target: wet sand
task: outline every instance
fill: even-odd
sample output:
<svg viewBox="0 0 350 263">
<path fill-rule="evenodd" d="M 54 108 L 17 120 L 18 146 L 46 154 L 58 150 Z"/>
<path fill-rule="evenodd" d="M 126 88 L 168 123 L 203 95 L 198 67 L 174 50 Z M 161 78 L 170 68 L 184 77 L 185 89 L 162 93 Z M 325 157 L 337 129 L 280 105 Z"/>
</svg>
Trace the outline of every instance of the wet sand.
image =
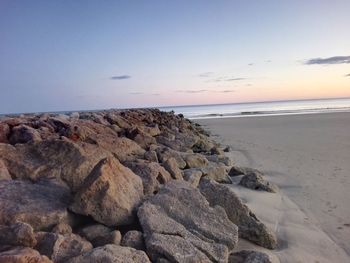
<svg viewBox="0 0 350 263">
<path fill-rule="evenodd" d="M 350 113 L 326 113 L 320 114 L 273 116 L 217 119 L 195 120 L 213 133 L 222 144 L 232 146 L 230 155 L 236 164 L 260 169 L 265 173 L 267 179 L 277 184 L 280 188 L 280 193 L 274 194 L 257 192 L 239 187 L 235 187 L 242 198 L 265 223 L 276 231 L 279 239 L 280 246 L 275 252 L 281 262 L 350 262 Z"/>
</svg>

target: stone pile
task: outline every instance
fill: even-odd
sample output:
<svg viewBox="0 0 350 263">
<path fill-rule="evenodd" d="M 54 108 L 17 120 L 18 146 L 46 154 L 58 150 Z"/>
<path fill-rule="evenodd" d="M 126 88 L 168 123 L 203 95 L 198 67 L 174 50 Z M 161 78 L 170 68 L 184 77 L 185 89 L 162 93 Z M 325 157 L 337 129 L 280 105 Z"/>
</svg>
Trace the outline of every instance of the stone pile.
<svg viewBox="0 0 350 263">
<path fill-rule="evenodd" d="M 134 109 L 60 114 L 25 115 L 0 118 L 0 263 L 7 262 L 55 262 L 59 263 L 114 262 L 271 262 L 266 254 L 253 251 L 235 251 L 236 246 L 241 237 L 265 248 L 274 249 L 277 244 L 276 237 L 249 209 L 235 194 L 230 175 L 245 174 L 246 178 L 241 180 L 241 185 L 260 190 L 275 192 L 277 188 L 263 180 L 259 173 L 232 167 L 231 160 L 223 154 L 230 148 L 221 148 L 202 127 L 172 112 L 163 112 L 156 109 Z"/>
</svg>

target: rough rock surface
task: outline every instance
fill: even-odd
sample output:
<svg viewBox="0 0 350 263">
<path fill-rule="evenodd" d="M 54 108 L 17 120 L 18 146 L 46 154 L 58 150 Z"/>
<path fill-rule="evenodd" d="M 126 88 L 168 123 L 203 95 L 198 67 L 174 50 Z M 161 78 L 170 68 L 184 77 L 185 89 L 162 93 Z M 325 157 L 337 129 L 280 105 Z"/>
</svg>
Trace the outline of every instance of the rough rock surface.
<svg viewBox="0 0 350 263">
<path fill-rule="evenodd" d="M 229 172 L 230 177 L 231 176 L 235 176 L 244 175 L 252 174 L 263 175 L 259 170 L 247 167 L 236 166 L 232 166 Z"/>
<path fill-rule="evenodd" d="M 8 141 L 8 136 L 10 133 L 10 128 L 8 124 L 4 123 L 0 123 L 0 143 L 7 143 Z"/>
<path fill-rule="evenodd" d="M 22 143 L 32 142 L 41 141 L 41 137 L 39 132 L 35 129 L 29 126 L 22 124 L 21 125 L 14 127 L 12 130 L 11 136 L 9 137 L 9 141 L 11 144 Z"/>
<path fill-rule="evenodd" d="M 203 176 L 207 176 L 212 179 L 220 183 L 225 183 L 229 184 L 233 182 L 231 180 L 227 173 L 227 167 L 221 164 L 210 162 L 208 166 L 201 168 L 201 170 L 203 174 Z"/>
<path fill-rule="evenodd" d="M 269 256 L 266 254 L 262 252 L 250 250 L 243 250 L 238 252 L 230 254 L 229 261 L 227 262 L 232 263 L 272 263 L 272 262 Z"/>
<path fill-rule="evenodd" d="M 184 159 L 185 159 L 187 169 L 188 168 L 196 168 L 205 167 L 208 165 L 208 161 L 203 155 L 199 154 L 187 154 Z"/>
<path fill-rule="evenodd" d="M 56 139 L 29 144 L 22 144 L 12 147 L 9 145 L 0 145 L 0 156 L 4 161 L 11 175 L 16 179 L 29 179 L 33 181 L 37 181 L 41 178 L 56 178 L 65 182 L 69 186 L 72 191 L 77 191 L 80 187 L 85 179 L 96 164 L 102 159 L 112 155 L 95 145 L 84 143 L 77 143 L 65 138 L 60 140 Z"/>
<path fill-rule="evenodd" d="M 188 169 L 184 170 L 184 180 L 188 182 L 191 186 L 196 187 L 197 187 L 199 183 L 202 176 L 203 176 L 203 172 L 199 169 L 195 168 L 190 168 L 192 169 Z"/>
<path fill-rule="evenodd" d="M 50 260 L 45 256 L 40 255 L 39 252 L 31 248 L 27 247 L 12 247 L 7 250 L 1 251 L 0 249 L 0 263 L 52 263 L 52 261 Z"/>
<path fill-rule="evenodd" d="M 151 263 L 145 252 L 131 248 L 114 245 L 104 245 L 106 246 L 99 247 L 94 249 L 89 252 L 83 254 L 67 261 L 67 263 Z"/>
<path fill-rule="evenodd" d="M 167 161 L 168 159 L 173 158 L 176 160 L 177 164 L 180 169 L 184 169 L 186 167 L 186 163 L 182 157 L 182 154 L 179 152 L 171 149 L 167 147 L 157 147 L 156 150 L 159 161 L 163 163 Z"/>
<path fill-rule="evenodd" d="M 11 176 L 6 166 L 5 167 L 5 163 L 0 159 L 0 180 L 11 180 Z"/>
<path fill-rule="evenodd" d="M 43 255 L 45 255 L 49 258 L 56 263 L 64 263 L 68 259 L 79 255 L 85 252 L 89 251 L 93 248 L 91 244 L 87 241 L 79 236 L 74 234 L 61 235 L 53 233 L 47 232 L 36 232 L 36 238 L 38 242 L 35 248 L 37 250 Z"/>
<path fill-rule="evenodd" d="M 144 231 L 146 245 L 148 254 L 152 260 L 166 259 L 172 262 L 226 262 L 228 257 L 228 252 L 233 249 L 238 240 L 238 231 L 237 226 L 228 219 L 226 214 L 221 207 L 210 207 L 204 196 L 201 195 L 198 190 L 191 187 L 187 182 L 181 181 L 171 181 L 162 188 L 158 194 L 149 199 L 139 208 L 138 213 L 139 220 Z"/>
<path fill-rule="evenodd" d="M 28 223 L 36 230 L 41 230 L 50 229 L 55 225 L 61 222 L 67 222 L 69 219 L 69 215 L 66 209 L 69 205 L 71 198 L 69 191 L 65 188 L 54 183 L 45 181 L 36 183 L 34 184 L 29 182 L 13 180 L 0 180 L 0 224 L 8 225 L 18 221 Z"/>
<path fill-rule="evenodd" d="M 163 163 L 163 167 L 169 172 L 173 179 L 175 179 L 179 180 L 183 179 L 183 177 L 182 172 L 178 166 L 178 163 L 177 163 L 175 158 L 172 157 L 168 159 Z"/>
<path fill-rule="evenodd" d="M 80 235 L 85 238 L 92 243 L 94 247 L 102 246 L 108 244 L 114 244 L 119 245 L 121 241 L 121 234 L 118 230 L 114 230 L 100 224 L 93 224 L 95 225 L 90 225 L 82 228 L 79 232 Z"/>
<path fill-rule="evenodd" d="M 0 225 L 0 245 L 20 246 L 33 247 L 35 246 L 37 242 L 33 231 L 33 228 L 29 225 L 28 224 L 19 222 L 14 224 L 10 226 L 6 226 Z"/>
<path fill-rule="evenodd" d="M 71 209 L 75 212 L 79 214 L 92 216 L 96 221 L 108 226 L 125 225 L 131 224 L 134 219 L 134 214 L 135 210 L 140 203 L 143 197 L 143 189 L 142 180 L 129 169 L 121 164 L 117 159 L 112 158 L 108 158 L 102 160 L 94 169 L 86 179 L 81 189 L 75 196 Z"/>
<path fill-rule="evenodd" d="M 128 162 L 124 164 L 133 171 L 137 175 L 141 177 L 143 183 L 144 189 L 144 195 L 151 195 L 157 192 L 162 184 L 164 184 L 172 179 L 170 173 L 163 167 L 158 163 L 153 162 L 149 162 L 138 160 L 137 162 Z"/>
<path fill-rule="evenodd" d="M 51 232 L 58 234 L 64 235 L 66 234 L 70 234 L 72 233 L 72 229 L 71 226 L 65 223 L 60 223 L 58 224 L 53 228 Z"/>
<path fill-rule="evenodd" d="M 247 188 L 253 189 L 254 190 L 272 192 L 270 193 L 275 193 L 278 191 L 278 187 L 274 184 L 267 181 L 260 175 L 255 173 L 250 173 L 252 174 L 247 174 L 243 176 L 239 183 L 241 185 Z"/>
<path fill-rule="evenodd" d="M 199 188 L 201 192 L 206 198 L 212 206 L 218 205 L 224 208 L 229 219 L 238 226 L 240 238 L 241 237 L 259 245 L 273 250 L 277 244 L 276 236 L 261 222 L 239 198 L 234 192 L 233 188 L 230 186 L 220 184 L 205 177 L 200 180 Z"/>
<path fill-rule="evenodd" d="M 138 250 L 145 250 L 145 245 L 143 235 L 143 233 L 139 231 L 133 230 L 129 231 L 123 236 L 121 243 L 122 246 L 125 246 L 134 248 Z"/>
</svg>

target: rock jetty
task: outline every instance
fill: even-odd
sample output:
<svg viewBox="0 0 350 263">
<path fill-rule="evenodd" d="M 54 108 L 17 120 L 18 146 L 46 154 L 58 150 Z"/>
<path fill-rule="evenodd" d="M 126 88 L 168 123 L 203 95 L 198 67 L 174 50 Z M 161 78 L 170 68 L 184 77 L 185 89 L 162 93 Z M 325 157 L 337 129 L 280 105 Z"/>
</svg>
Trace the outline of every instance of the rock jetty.
<svg viewBox="0 0 350 263">
<path fill-rule="evenodd" d="M 200 125 L 172 112 L 163 112 L 157 109 L 132 109 L 60 114 L 34 114 L 1 117 L 0 122 L 0 262 L 46 263 L 131 262 L 141 263 L 162 262 L 194 263 L 199 262 L 270 262 L 269 255 L 256 251 L 237 251 L 237 244 L 241 238 L 269 249 L 277 248 L 276 235 L 260 221 L 235 193 L 235 187 L 240 187 L 232 183 L 231 176 L 245 174 L 239 185 L 254 189 L 274 192 L 279 189 L 264 180 L 258 171 L 234 166 L 225 153 L 230 149 L 217 144 Z"/>
</svg>

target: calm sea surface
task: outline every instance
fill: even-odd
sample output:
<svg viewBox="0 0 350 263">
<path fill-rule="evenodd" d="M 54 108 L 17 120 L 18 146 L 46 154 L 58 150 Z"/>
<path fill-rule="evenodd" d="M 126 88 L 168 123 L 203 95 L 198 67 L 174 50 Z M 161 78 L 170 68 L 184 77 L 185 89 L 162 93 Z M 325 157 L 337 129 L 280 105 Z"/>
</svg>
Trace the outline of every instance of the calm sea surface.
<svg viewBox="0 0 350 263">
<path fill-rule="evenodd" d="M 345 112 L 350 111 L 350 98 L 341 99 L 332 99 L 310 100 L 280 101 L 268 102 L 246 103 L 223 104 L 207 105 L 182 106 L 168 107 L 162 107 L 161 110 L 168 111 L 174 110 L 173 111 L 178 114 L 182 113 L 186 117 L 192 119 L 217 118 L 232 117 L 264 116 L 271 115 L 306 114 L 314 113 L 337 112 Z"/>
</svg>

